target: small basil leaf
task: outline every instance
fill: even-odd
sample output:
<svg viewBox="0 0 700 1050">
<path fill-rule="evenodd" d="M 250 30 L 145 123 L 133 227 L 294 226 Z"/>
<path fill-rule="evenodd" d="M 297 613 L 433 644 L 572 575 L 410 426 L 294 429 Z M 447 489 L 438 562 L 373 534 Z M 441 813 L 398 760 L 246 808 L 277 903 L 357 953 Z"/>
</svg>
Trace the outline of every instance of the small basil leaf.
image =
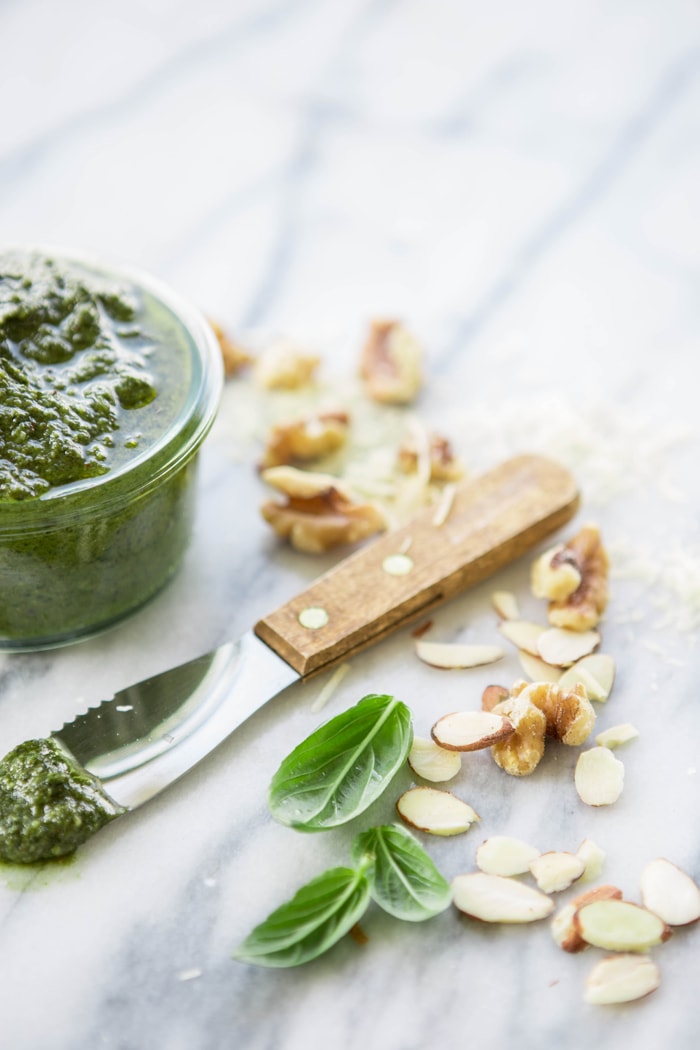
<svg viewBox="0 0 700 1050">
<path fill-rule="evenodd" d="M 269 793 L 269 804 L 273 817 L 281 823 L 301 830 L 316 831 L 344 824 L 364 811 L 382 792 L 404 763 L 410 749 L 413 737 L 410 711 L 403 703 L 388 695 L 369 694 L 349 709 L 322 725 L 284 759 L 272 780 Z"/>
<path fill-rule="evenodd" d="M 421 845 L 409 832 L 397 825 L 385 825 L 369 829 L 357 836 L 353 843 L 353 859 L 357 862 L 372 863 L 368 873 L 373 898 L 385 911 L 398 918 L 410 921 L 422 921 L 439 913 L 447 908 L 451 900 L 451 888 Z"/>
<path fill-rule="evenodd" d="M 292 899 L 277 909 L 252 931 L 236 952 L 234 958 L 244 962 L 271 967 L 289 967 L 299 965 L 315 958 L 337 943 L 361 918 L 369 904 L 370 894 L 366 866 L 360 865 L 357 870 L 339 867 L 328 870 L 302 887 Z"/>
</svg>

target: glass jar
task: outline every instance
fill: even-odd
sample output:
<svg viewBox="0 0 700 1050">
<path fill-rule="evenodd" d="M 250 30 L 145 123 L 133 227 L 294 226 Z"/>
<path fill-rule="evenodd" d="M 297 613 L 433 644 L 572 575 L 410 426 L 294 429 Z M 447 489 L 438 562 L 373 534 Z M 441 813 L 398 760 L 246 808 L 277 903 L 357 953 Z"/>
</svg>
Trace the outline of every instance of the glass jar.
<svg viewBox="0 0 700 1050">
<path fill-rule="evenodd" d="M 156 594 L 179 567 L 190 538 L 196 500 L 197 453 L 214 420 L 222 389 L 223 371 L 218 341 L 203 317 L 164 286 L 145 274 L 46 252 L 57 264 L 80 267 L 79 272 L 129 288 L 148 309 L 149 334 L 166 366 L 162 377 L 167 386 L 167 370 L 176 371 L 177 396 L 170 397 L 169 415 L 147 440 L 139 434 L 140 420 L 146 419 L 151 405 L 124 414 L 136 430 L 125 435 L 122 423 L 117 430 L 117 444 L 131 447 L 128 456 L 103 473 L 51 487 L 32 498 L 0 499 L 0 649 L 18 651 L 53 647 L 90 635 L 122 619 Z M 154 370 L 156 389 L 160 381 L 158 370 Z"/>
</svg>

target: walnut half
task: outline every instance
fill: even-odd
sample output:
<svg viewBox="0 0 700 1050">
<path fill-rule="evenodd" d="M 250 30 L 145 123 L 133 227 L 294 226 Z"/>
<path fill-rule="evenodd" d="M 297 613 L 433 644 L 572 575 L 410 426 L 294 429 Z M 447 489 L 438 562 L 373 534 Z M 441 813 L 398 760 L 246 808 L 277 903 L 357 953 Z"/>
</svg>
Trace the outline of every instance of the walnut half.
<svg viewBox="0 0 700 1050">
<path fill-rule="evenodd" d="M 492 708 L 493 712 L 505 715 L 515 728 L 512 736 L 494 745 L 492 751 L 495 761 L 510 775 L 522 776 L 533 772 L 544 754 L 545 736 L 551 736 L 570 746 L 577 746 L 585 742 L 592 731 L 596 717 L 583 686 L 578 684 L 566 690 L 554 683 L 542 682 L 526 683 L 520 680 L 512 687 L 510 696 Z"/>
<path fill-rule="evenodd" d="M 209 318 L 209 323 L 219 344 L 224 365 L 224 371 L 227 378 L 234 376 L 252 362 L 252 356 L 239 343 L 235 342 L 217 322 Z"/>
<path fill-rule="evenodd" d="M 261 507 L 262 515 L 280 537 L 286 539 L 298 550 L 309 553 L 322 553 L 340 545 L 358 542 L 386 528 L 385 516 L 371 503 L 355 503 L 351 496 L 338 480 L 328 475 L 304 471 L 288 466 L 267 468 L 262 474 L 263 479 L 285 495 L 284 502 L 270 500 Z"/>
<path fill-rule="evenodd" d="M 364 382 L 367 393 L 373 400 L 384 403 L 407 404 L 414 401 L 422 385 L 421 362 L 422 352 L 419 343 L 400 321 L 392 320 L 376 320 L 372 323 L 369 335 L 362 352 L 360 364 L 360 375 Z"/>
<path fill-rule="evenodd" d="M 548 611 L 548 619 L 553 626 L 569 628 L 575 630 L 586 630 L 597 625 L 607 605 L 609 561 L 598 528 L 593 525 L 588 525 L 564 545 L 553 548 L 538 558 L 533 566 L 531 580 L 532 590 L 536 597 L 549 598 L 551 602 Z"/>
<path fill-rule="evenodd" d="M 349 415 L 343 411 L 317 413 L 305 418 L 277 424 L 269 435 L 261 464 L 261 469 L 281 465 L 291 465 L 297 462 L 308 462 L 319 459 L 342 448 L 346 444 L 349 427 Z"/>
</svg>

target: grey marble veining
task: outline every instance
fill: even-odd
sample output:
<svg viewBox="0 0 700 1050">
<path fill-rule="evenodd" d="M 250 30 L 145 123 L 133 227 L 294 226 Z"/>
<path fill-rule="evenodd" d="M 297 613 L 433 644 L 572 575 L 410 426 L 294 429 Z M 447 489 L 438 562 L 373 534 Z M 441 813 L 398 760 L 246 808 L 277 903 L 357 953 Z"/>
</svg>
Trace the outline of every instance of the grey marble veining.
<svg viewBox="0 0 700 1050">
<path fill-rule="evenodd" d="M 599 521 L 614 562 L 612 600 L 604 626 L 604 646 L 618 661 L 618 681 L 598 725 L 633 721 L 641 737 L 625 747 L 626 787 L 615 807 L 593 811 L 581 805 L 573 789 L 574 750 L 549 748 L 541 770 L 526 782 L 503 777 L 488 755 L 474 756 L 454 786 L 482 816 L 467 836 L 425 842 L 447 877 L 471 869 L 481 839 L 509 832 L 547 849 L 573 849 L 590 836 L 608 853 L 603 877 L 636 898 L 642 865 L 663 854 L 700 877 L 697 664 L 700 570 L 697 395 L 700 246 L 700 15 L 690 0 L 459 3 L 455 0 L 235 0 L 125 0 L 116 7 L 81 0 L 0 2 L 2 118 L 0 129 L 0 228 L 3 241 L 64 245 L 149 269 L 254 346 L 281 332 L 318 348 L 327 381 L 341 388 L 353 374 L 369 317 L 402 316 L 425 340 L 427 381 L 416 413 L 448 434 L 473 473 L 530 448 L 557 456 L 577 473 L 584 499 L 576 523 Z M 656 952 L 663 984 L 648 1000 L 609 1011 L 582 1003 L 582 986 L 598 952 L 567 956 L 556 948 L 547 928 L 486 928 L 448 912 L 425 924 L 402 924 L 372 908 L 363 922 L 368 944 L 347 939 L 321 960 L 294 971 L 264 971 L 235 963 L 230 954 L 252 926 L 323 868 L 346 862 L 354 828 L 305 837 L 273 823 L 266 810 L 266 787 L 282 756 L 318 723 L 370 692 L 391 691 L 409 703 L 420 735 L 446 710 L 476 705 L 484 684 L 519 676 L 514 653 L 495 668 L 445 676 L 416 662 L 407 630 L 356 659 L 322 715 L 313 711 L 324 678 L 287 689 L 170 791 L 102 832 L 68 865 L 37 871 L 0 870 L 0 1046 L 5 1050 L 217 1050 L 226 1046 L 256 1050 L 384 1050 L 620 1047 L 696 1047 L 698 930 L 682 930 Z M 234 382 L 201 456 L 200 507 L 192 546 L 179 575 L 154 601 L 114 629 L 79 645 L 44 653 L 0 656 L 0 751 L 57 727 L 80 706 L 233 637 L 299 590 L 336 559 L 297 555 L 275 542 L 257 512 L 264 493 L 255 469 L 259 438 Z M 435 614 L 434 630 L 443 637 L 495 641 L 489 581 Z M 367 816 L 366 824 L 393 819 L 394 798 L 411 781 L 407 771 Z M 521 596 L 527 613 L 528 558 L 496 578 Z"/>
</svg>

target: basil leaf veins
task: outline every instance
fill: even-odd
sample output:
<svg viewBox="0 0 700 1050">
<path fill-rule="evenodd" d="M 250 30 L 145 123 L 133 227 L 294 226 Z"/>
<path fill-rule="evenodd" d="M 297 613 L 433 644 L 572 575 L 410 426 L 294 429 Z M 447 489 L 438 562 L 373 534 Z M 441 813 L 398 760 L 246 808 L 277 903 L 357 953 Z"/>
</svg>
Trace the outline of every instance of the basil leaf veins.
<svg viewBox="0 0 700 1050">
<path fill-rule="evenodd" d="M 299 889 L 293 898 L 273 912 L 249 934 L 233 956 L 240 961 L 270 967 L 290 967 L 305 963 L 317 957 L 335 944 L 360 920 L 370 902 L 370 890 L 365 863 L 355 869 L 339 867 L 328 870 Z"/>
<path fill-rule="evenodd" d="M 410 833 L 397 825 L 384 825 L 371 828 L 357 836 L 353 843 L 353 858 L 358 864 L 372 863 L 368 873 L 373 899 L 388 913 L 402 920 L 421 921 L 432 917 L 446 909 L 451 901 L 451 886 L 438 870 L 430 856 Z"/>
<path fill-rule="evenodd" d="M 349 821 L 364 811 L 383 791 L 405 761 L 411 746 L 413 735 L 410 710 L 391 695 L 369 694 L 349 709 L 323 724 L 284 759 L 272 780 L 269 792 L 269 805 L 273 817 L 281 823 L 301 830 L 314 831 L 335 827 Z"/>
</svg>

